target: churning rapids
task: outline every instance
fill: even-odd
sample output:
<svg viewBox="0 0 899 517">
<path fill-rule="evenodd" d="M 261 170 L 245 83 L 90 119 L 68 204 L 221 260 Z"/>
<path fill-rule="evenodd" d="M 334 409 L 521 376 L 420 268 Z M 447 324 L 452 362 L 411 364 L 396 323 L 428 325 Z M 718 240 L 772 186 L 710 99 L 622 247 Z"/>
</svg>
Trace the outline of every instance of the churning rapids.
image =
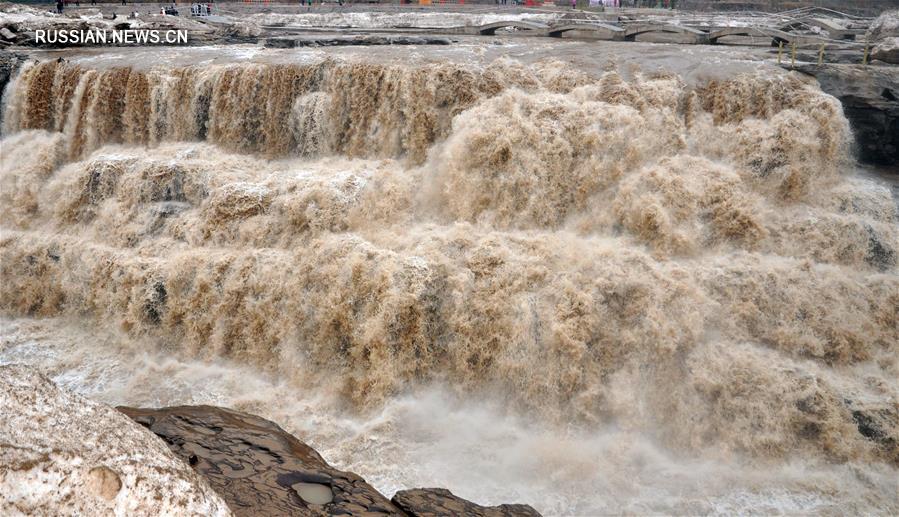
<svg viewBox="0 0 899 517">
<path fill-rule="evenodd" d="M 856 172 L 850 128 L 837 101 L 800 76 L 768 71 L 691 84 L 674 74 L 583 72 L 559 61 L 401 65 L 327 60 L 302 64 L 212 64 L 179 68 L 90 68 L 84 64 L 51 60 L 27 63 L 4 92 L 0 196 L 3 328 L 0 361 L 37 364 L 61 383 L 101 401 L 139 405 L 215 402 L 274 419 L 321 451 L 328 460 L 363 476 L 387 494 L 410 486 L 443 486 L 480 503 L 525 502 L 548 514 L 758 512 L 899 513 L 899 458 L 899 214 L 888 185 Z"/>
</svg>

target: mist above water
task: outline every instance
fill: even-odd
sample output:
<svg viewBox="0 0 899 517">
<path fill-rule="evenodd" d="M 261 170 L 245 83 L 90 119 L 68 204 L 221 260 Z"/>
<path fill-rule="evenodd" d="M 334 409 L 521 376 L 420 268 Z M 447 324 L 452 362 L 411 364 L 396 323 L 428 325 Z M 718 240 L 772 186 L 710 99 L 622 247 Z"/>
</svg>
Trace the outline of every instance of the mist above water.
<svg viewBox="0 0 899 517">
<path fill-rule="evenodd" d="M 40 363 L 80 391 L 117 403 L 159 405 L 208 401 L 272 417 L 320 449 L 327 459 L 359 473 L 386 491 L 414 485 L 440 485 L 482 502 L 525 501 L 546 512 L 895 512 L 899 438 L 899 296 L 897 206 L 886 185 L 853 174 L 852 137 L 838 102 L 799 76 L 747 74 L 690 87 L 675 75 L 637 74 L 629 81 L 613 70 L 592 77 L 556 61 L 527 66 L 503 60 L 481 69 L 451 64 L 404 67 L 327 61 L 311 65 L 233 65 L 139 71 L 127 68 L 92 70 L 60 61 L 28 65 L 6 90 L 0 175 L 2 309 L 5 315 L 2 360 Z M 102 322 L 94 337 L 82 332 Z"/>
<path fill-rule="evenodd" d="M 897 503 L 891 493 L 896 471 L 886 465 L 835 464 L 815 458 L 794 458 L 788 461 L 752 462 L 730 455 L 699 458 L 660 447 L 647 432 L 604 425 L 589 429 L 547 425 L 505 411 L 499 400 L 486 396 L 477 401 L 457 398 L 447 386 L 432 386 L 412 394 L 392 398 L 376 411 L 361 416 L 346 409 L 341 401 L 246 366 L 226 361 L 196 361 L 156 349 L 155 343 L 135 339 L 113 331 L 87 330 L 71 319 L 4 319 L 0 343 L 0 363 L 25 362 L 38 366 L 60 384 L 104 403 L 148 406 L 211 404 L 235 408 L 272 418 L 321 452 L 330 463 L 359 473 L 386 495 L 411 486 L 448 486 L 457 494 L 486 504 L 528 500 L 545 514 L 648 513 L 764 514 L 889 509 Z"/>
</svg>

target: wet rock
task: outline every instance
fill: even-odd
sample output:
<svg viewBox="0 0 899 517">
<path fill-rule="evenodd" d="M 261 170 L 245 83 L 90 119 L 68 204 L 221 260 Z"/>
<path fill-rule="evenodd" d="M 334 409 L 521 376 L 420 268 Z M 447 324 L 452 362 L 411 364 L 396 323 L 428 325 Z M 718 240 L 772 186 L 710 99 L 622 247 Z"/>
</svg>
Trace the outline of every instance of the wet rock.
<svg viewBox="0 0 899 517">
<path fill-rule="evenodd" d="M 882 271 L 886 271 L 896 264 L 896 253 L 889 245 L 885 243 L 885 239 L 878 235 L 871 226 L 867 225 L 865 227 L 868 234 L 868 238 L 869 242 L 868 251 L 865 258 L 866 262 Z"/>
<path fill-rule="evenodd" d="M 334 469 L 313 449 L 286 432 L 274 423 L 258 417 L 226 409 L 207 406 L 186 406 L 158 409 L 118 408 L 124 413 L 162 438 L 172 451 L 206 478 L 215 491 L 219 493 L 236 515 L 254 516 L 348 514 L 403 515 L 400 510 L 357 475 Z"/>
<path fill-rule="evenodd" d="M 527 505 L 513 504 L 485 507 L 455 496 L 446 489 L 416 489 L 397 492 L 391 502 L 356 474 L 341 471 L 332 467 L 313 449 L 288 433 L 273 422 L 251 415 L 227 409 L 208 406 L 182 406 L 158 409 L 117 408 L 122 412 L 149 429 L 164 441 L 173 452 L 204 477 L 236 515 L 256 516 L 307 515 L 377 515 L 519 517 L 540 516 L 533 508 Z"/>
<path fill-rule="evenodd" d="M 262 33 L 261 28 L 257 25 L 250 22 L 243 21 L 227 25 L 222 30 L 223 37 L 227 43 L 254 43 L 258 42 L 259 37 Z"/>
<path fill-rule="evenodd" d="M 171 219 L 192 207 L 189 203 L 173 201 L 162 201 L 150 205 L 149 210 L 149 220 L 146 226 L 145 234 L 149 235 L 156 234 L 162 230 L 167 220 Z"/>
<path fill-rule="evenodd" d="M 862 408 L 852 410 L 852 417 L 860 434 L 867 439 L 875 443 L 895 462 L 899 462 L 899 411 L 895 408 Z"/>
<path fill-rule="evenodd" d="M 417 517 L 433 517 L 453 515 L 461 515 L 477 517 L 531 517 L 541 515 L 529 505 L 517 504 L 506 504 L 490 507 L 481 506 L 453 495 L 449 490 L 438 488 L 420 488 L 422 489 L 401 490 L 394 495 L 392 502 L 408 514 Z"/>
<path fill-rule="evenodd" d="M 159 324 L 162 320 L 162 316 L 167 298 L 167 291 L 163 282 L 159 281 L 153 283 L 152 289 L 149 289 L 148 296 L 144 304 L 144 311 L 146 319 L 153 324 Z"/>
<path fill-rule="evenodd" d="M 0 507 L 0 515 L 231 515 L 225 503 L 205 481 L 174 455 L 153 435 L 109 406 L 96 403 L 58 387 L 34 369 L 19 365 L 0 366 Z"/>
<path fill-rule="evenodd" d="M 4 51 L 0 53 L 0 101 L 6 86 L 14 75 L 20 66 L 27 61 L 27 56 L 23 54 L 19 54 L 14 52 Z M 2 124 L 3 110 L 0 110 L 0 124 Z"/>
<path fill-rule="evenodd" d="M 886 165 L 899 164 L 899 67 L 889 66 L 871 66 L 831 64 L 819 66 L 813 64 L 797 65 L 796 70 L 802 73 L 814 76 L 818 81 L 823 91 L 839 99 L 842 103 L 844 112 L 851 124 L 856 140 L 859 159 L 863 162 Z"/>
</svg>

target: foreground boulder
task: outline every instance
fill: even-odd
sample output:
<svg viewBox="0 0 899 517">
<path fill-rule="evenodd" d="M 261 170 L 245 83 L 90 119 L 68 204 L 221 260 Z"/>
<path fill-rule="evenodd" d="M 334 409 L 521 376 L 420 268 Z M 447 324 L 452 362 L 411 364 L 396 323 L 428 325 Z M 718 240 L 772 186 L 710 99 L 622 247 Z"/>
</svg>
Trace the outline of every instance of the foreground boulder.
<svg viewBox="0 0 899 517">
<path fill-rule="evenodd" d="M 220 516 L 231 515 L 227 505 L 198 474 L 169 451 L 159 439 L 111 407 L 96 403 L 58 387 L 34 369 L 18 365 L 0 366 L 0 515 L 187 515 Z"/>
</svg>

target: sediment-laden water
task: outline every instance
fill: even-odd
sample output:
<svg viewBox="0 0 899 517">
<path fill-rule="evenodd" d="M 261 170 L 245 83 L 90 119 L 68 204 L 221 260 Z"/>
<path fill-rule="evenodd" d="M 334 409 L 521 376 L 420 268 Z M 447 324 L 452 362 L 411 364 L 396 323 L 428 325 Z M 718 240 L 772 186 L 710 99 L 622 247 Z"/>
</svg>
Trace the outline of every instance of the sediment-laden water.
<svg viewBox="0 0 899 517">
<path fill-rule="evenodd" d="M 28 64 L 5 91 L 0 186 L 3 337 L 0 360 L 34 362 L 95 399 L 132 404 L 213 402 L 258 412 L 309 439 L 331 461 L 356 471 L 386 491 L 413 485 L 440 485 L 483 503 L 524 501 L 547 513 L 809 511 L 895 513 L 899 508 L 895 487 L 899 457 L 899 211 L 887 185 L 855 174 L 851 132 L 838 102 L 798 75 L 749 73 L 693 85 L 671 74 L 586 73 L 559 62 L 400 66 L 328 60 L 308 65 L 249 64 L 147 69 L 90 69 L 65 61 Z"/>
</svg>

